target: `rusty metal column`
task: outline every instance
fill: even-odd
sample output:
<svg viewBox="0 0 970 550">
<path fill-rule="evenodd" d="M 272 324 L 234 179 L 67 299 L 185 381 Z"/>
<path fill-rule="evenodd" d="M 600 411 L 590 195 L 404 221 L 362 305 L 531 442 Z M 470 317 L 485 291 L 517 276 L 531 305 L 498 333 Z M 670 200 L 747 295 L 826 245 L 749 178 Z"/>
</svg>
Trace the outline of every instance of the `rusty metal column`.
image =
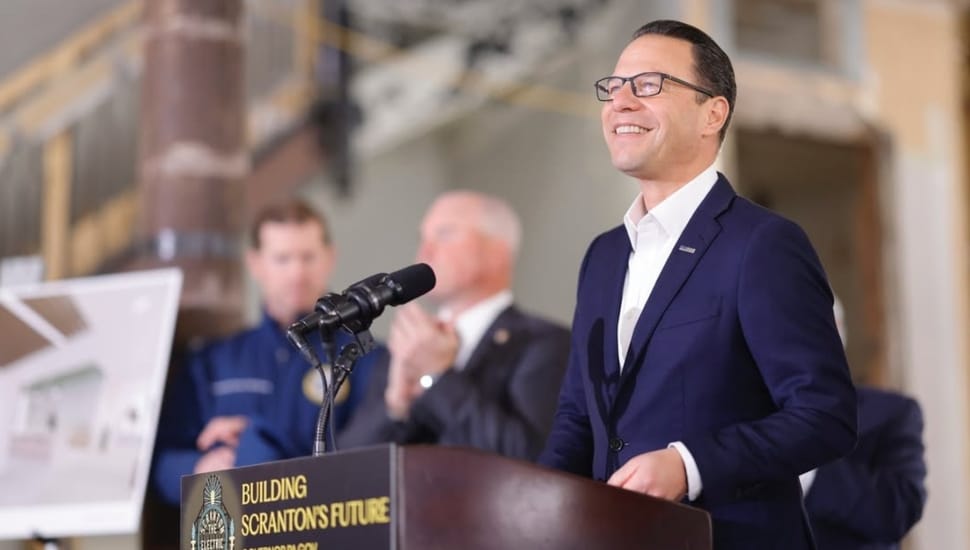
<svg viewBox="0 0 970 550">
<path fill-rule="evenodd" d="M 145 0 L 145 66 L 141 103 L 140 176 L 140 234 L 139 267 L 173 265 L 183 268 L 184 278 L 179 332 L 192 331 L 196 336 L 224 332 L 238 325 L 242 309 L 241 245 L 239 239 L 243 217 L 244 179 L 249 170 L 249 159 L 245 145 L 245 105 L 242 0 Z"/>
</svg>

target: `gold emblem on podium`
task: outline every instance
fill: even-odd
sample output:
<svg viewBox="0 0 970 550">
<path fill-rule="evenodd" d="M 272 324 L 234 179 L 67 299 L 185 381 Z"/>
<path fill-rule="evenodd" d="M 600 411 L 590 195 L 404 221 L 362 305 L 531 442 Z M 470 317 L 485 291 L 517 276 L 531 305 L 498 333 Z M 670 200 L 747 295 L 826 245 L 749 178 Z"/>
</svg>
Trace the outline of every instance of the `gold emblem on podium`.
<svg viewBox="0 0 970 550">
<path fill-rule="evenodd" d="M 234 550 L 235 538 L 235 524 L 223 502 L 223 487 L 217 475 L 209 475 L 205 482 L 203 490 L 203 503 L 191 529 L 191 550 Z"/>
</svg>

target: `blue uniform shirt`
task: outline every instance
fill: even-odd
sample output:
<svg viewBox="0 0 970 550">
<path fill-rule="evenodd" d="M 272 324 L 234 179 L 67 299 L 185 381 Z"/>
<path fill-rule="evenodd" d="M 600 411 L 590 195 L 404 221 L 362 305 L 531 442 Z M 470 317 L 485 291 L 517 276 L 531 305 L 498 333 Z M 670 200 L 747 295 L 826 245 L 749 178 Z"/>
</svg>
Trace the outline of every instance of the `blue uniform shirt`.
<svg viewBox="0 0 970 550">
<path fill-rule="evenodd" d="M 192 355 L 167 392 L 159 424 L 154 467 L 152 476 L 155 487 L 164 500 L 175 505 L 179 504 L 181 476 L 192 473 L 195 465 L 203 453 L 196 448 L 196 439 L 208 422 L 215 417 L 241 415 L 249 418 L 249 423 L 241 436 L 236 457 L 236 467 L 311 454 L 322 389 L 319 376 L 288 341 L 282 328 L 265 313 L 259 326 L 206 346 Z M 334 424 L 338 433 L 364 396 L 375 358 L 386 352 L 380 347 L 358 360 L 352 373 L 344 383 L 334 407 Z M 337 337 L 338 349 L 351 340 L 350 336 L 341 332 Z M 327 362 L 316 338 L 314 346 L 322 360 Z"/>
</svg>

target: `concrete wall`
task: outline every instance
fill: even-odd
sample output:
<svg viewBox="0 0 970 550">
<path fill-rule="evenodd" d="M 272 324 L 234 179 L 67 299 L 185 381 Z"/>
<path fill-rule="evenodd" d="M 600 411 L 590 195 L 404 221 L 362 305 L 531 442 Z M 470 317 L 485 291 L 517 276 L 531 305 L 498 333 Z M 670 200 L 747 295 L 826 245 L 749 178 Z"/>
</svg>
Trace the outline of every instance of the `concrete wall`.
<svg viewBox="0 0 970 550">
<path fill-rule="evenodd" d="M 891 191 L 886 198 L 887 218 L 888 272 L 894 276 L 889 289 L 894 307 L 889 313 L 890 341 L 896 343 L 889 356 L 896 359 L 903 388 L 915 395 L 923 407 L 926 425 L 924 436 L 927 450 L 929 499 L 923 518 L 913 534 L 913 548 L 970 548 L 970 500 L 970 462 L 967 400 L 968 328 L 967 224 L 965 116 L 960 82 L 966 71 L 965 45 L 960 43 L 960 10 L 947 3 L 866 1 L 866 34 L 871 115 L 889 138 L 884 154 L 885 174 Z"/>
</svg>

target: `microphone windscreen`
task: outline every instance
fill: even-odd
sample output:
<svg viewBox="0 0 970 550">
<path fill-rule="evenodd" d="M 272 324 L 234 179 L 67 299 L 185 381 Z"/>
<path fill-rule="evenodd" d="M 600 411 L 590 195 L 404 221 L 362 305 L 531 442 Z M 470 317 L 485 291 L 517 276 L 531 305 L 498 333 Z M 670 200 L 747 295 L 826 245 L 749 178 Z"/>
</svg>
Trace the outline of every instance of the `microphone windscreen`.
<svg viewBox="0 0 970 550">
<path fill-rule="evenodd" d="M 435 286 L 436 280 L 434 272 L 431 267 L 423 263 L 419 263 L 404 268 L 387 275 L 387 280 L 395 290 L 395 301 L 391 305 L 398 305 L 403 304 L 427 293 Z"/>
</svg>

